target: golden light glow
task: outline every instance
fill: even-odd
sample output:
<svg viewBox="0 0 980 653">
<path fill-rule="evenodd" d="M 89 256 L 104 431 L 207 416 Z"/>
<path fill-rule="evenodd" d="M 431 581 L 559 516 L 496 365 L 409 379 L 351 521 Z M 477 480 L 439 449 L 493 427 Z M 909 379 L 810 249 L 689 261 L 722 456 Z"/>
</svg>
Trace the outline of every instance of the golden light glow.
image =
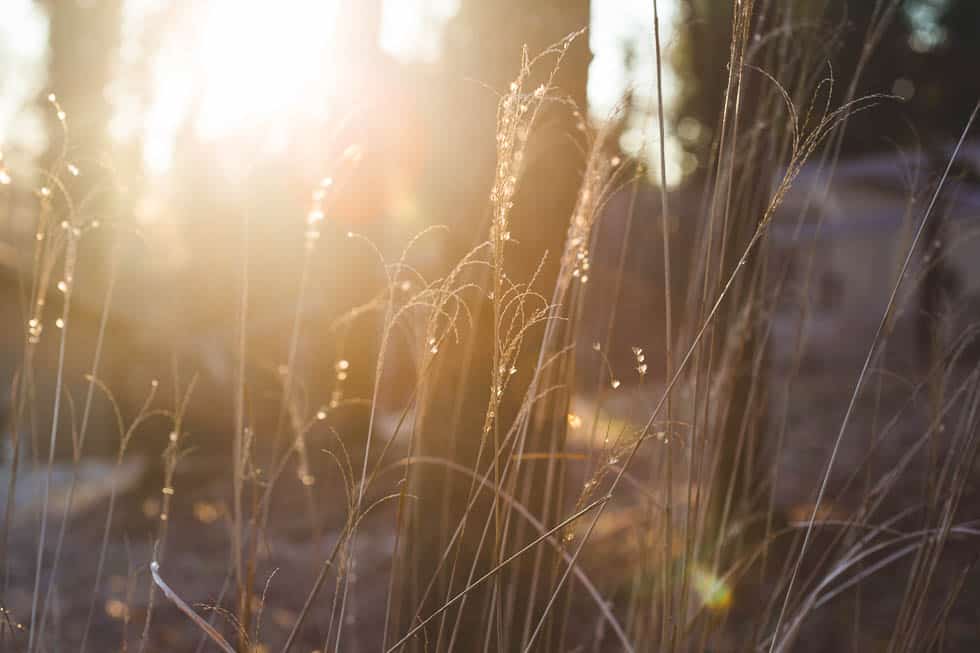
<svg viewBox="0 0 980 653">
<path fill-rule="evenodd" d="M 125 617 L 127 610 L 127 605 L 117 599 L 108 599 L 105 604 L 105 611 L 107 615 L 114 619 L 122 619 Z"/>
<path fill-rule="evenodd" d="M 331 80 L 337 67 L 342 65 L 332 50 L 337 4 L 332 0 L 319 1 L 285 0 L 276 3 L 221 0 L 191 3 L 186 10 L 168 21 L 159 45 L 154 52 L 145 52 L 140 28 L 153 20 L 156 10 L 144 0 L 129 0 L 126 34 L 132 34 L 132 42 L 122 44 L 123 76 L 113 93 L 116 110 L 112 133 L 122 141 L 136 136 L 144 139 L 144 165 L 150 173 L 165 174 L 172 166 L 177 137 L 189 124 L 199 141 L 212 142 L 261 129 L 264 143 L 282 147 L 288 144 L 290 126 L 302 118 L 325 118 L 330 93 L 338 92 Z M 149 58 L 149 91 L 146 103 L 139 101 L 140 64 Z"/>
<path fill-rule="evenodd" d="M 704 605 L 710 609 L 720 611 L 729 608 L 732 602 L 732 591 L 722 578 L 700 567 L 695 567 L 692 571 L 692 587 Z"/>
<path fill-rule="evenodd" d="M 206 6 L 203 33 L 196 41 L 204 84 L 198 127 L 204 136 L 219 135 L 225 131 L 282 118 L 294 111 L 318 110 L 315 83 L 322 80 L 323 71 L 328 67 L 327 49 L 332 40 L 335 7 L 333 2 L 307 2 L 295 0 L 275 3 L 242 3 L 235 0 L 217 0 Z"/>
</svg>

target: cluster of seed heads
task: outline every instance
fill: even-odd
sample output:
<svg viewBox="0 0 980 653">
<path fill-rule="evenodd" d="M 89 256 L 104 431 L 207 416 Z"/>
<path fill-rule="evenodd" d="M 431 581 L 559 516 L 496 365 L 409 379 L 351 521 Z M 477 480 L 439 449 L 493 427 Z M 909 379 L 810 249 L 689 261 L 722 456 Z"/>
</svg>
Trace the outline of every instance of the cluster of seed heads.
<svg viewBox="0 0 980 653">
<path fill-rule="evenodd" d="M 335 377 L 337 382 L 332 391 L 328 404 L 320 407 L 316 412 L 315 416 L 318 421 L 322 421 L 327 418 L 330 410 L 338 407 L 343 399 L 343 383 L 347 380 L 350 367 L 349 361 L 345 359 L 339 359 L 334 363 Z"/>
<path fill-rule="evenodd" d="M 4 623 L 18 631 L 25 631 L 26 629 L 24 625 L 16 621 L 12 613 L 6 608 L 0 605 L 0 615 L 2 615 L 3 621 Z"/>
<path fill-rule="evenodd" d="M 642 348 L 634 346 L 632 349 L 634 355 L 634 359 L 636 363 L 636 371 L 641 376 L 645 376 L 647 372 L 648 367 L 645 361 L 645 355 Z"/>
<path fill-rule="evenodd" d="M 312 191 L 310 211 L 307 214 L 307 229 L 305 235 L 305 245 L 308 249 L 312 249 L 320 237 L 320 226 L 325 218 L 324 204 L 328 190 L 333 186 L 333 180 L 329 177 L 324 177 L 320 182 L 317 188 Z"/>
<path fill-rule="evenodd" d="M 337 382 L 331 394 L 329 405 L 330 409 L 338 407 L 343 398 L 343 385 L 348 377 L 350 366 L 349 362 L 345 359 L 340 359 L 335 363 L 336 379 Z"/>
<path fill-rule="evenodd" d="M 534 119 L 541 104 L 547 96 L 547 89 L 543 84 L 528 94 L 523 87 L 529 70 L 525 68 L 516 80 L 510 84 L 509 91 L 501 100 L 498 107 L 496 140 L 497 164 L 494 182 L 489 197 L 494 213 L 494 219 L 491 226 L 491 240 L 498 249 L 503 242 L 510 240 L 509 219 L 518 183 L 523 167 L 527 142 Z"/>
<path fill-rule="evenodd" d="M 595 222 L 615 168 L 619 163 L 619 157 L 608 158 L 598 150 L 594 150 L 587 164 L 566 239 L 566 247 L 563 257 L 563 266 L 571 271 L 571 276 L 584 284 L 589 281 L 590 261 L 590 252 L 589 247 Z"/>
<path fill-rule="evenodd" d="M 579 279 L 583 284 L 588 282 L 589 278 L 590 263 L 589 252 L 588 248 L 579 245 L 578 251 L 575 252 L 574 265 L 572 272 L 572 276 Z"/>
<path fill-rule="evenodd" d="M 38 317 L 33 317 L 28 320 L 28 342 L 32 344 L 37 344 L 43 331 L 43 325 Z"/>
<path fill-rule="evenodd" d="M 52 104 L 56 111 L 56 115 L 59 121 L 64 124 L 66 120 L 66 114 L 59 103 L 57 97 L 54 93 L 50 93 L 47 98 L 50 104 Z"/>
</svg>

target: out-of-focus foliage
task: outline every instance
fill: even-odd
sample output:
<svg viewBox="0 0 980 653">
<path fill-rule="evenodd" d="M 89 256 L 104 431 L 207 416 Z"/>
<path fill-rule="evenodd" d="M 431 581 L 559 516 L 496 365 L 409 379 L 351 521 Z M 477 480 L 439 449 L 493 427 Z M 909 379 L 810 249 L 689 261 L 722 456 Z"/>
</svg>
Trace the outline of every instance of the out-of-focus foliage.
<svg viewBox="0 0 980 653">
<path fill-rule="evenodd" d="M 846 94 L 867 45 L 873 48 L 863 65 L 854 90 L 857 96 L 878 93 L 898 95 L 900 103 L 853 117 L 842 151 L 853 154 L 892 148 L 896 140 L 907 145 L 928 145 L 957 136 L 980 92 L 980 78 L 975 73 L 975 62 L 980 61 L 980 3 L 969 0 L 827 0 L 817 2 L 795 1 L 778 3 L 756 3 L 764 24 L 757 25 L 756 58 L 749 63 L 771 72 L 765 53 L 781 41 L 774 36 L 781 31 L 792 30 L 797 47 L 778 54 L 783 58 L 798 58 L 817 50 L 815 44 L 829 44 L 828 57 L 809 62 L 813 71 L 809 86 L 832 74 L 836 80 L 833 99 L 839 100 Z M 673 61 L 685 81 L 676 119 L 684 146 L 704 160 L 719 121 L 726 76 L 727 45 L 731 35 L 731 3 L 702 0 L 683 0 L 686 8 L 680 39 Z M 800 89 L 799 79 L 779 79 L 788 88 Z M 766 42 L 765 34 L 773 34 L 771 44 Z"/>
</svg>

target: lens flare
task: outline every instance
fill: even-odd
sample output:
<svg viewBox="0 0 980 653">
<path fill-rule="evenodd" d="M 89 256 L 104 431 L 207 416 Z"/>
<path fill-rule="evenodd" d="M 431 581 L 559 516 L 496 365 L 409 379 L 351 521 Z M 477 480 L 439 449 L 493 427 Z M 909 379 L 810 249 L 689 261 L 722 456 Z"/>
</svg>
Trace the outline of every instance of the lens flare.
<svg viewBox="0 0 980 653">
<path fill-rule="evenodd" d="M 700 567 L 695 567 L 692 571 L 692 587 L 704 605 L 711 610 L 720 611 L 728 609 L 732 602 L 733 594 L 731 589 L 722 578 Z"/>
</svg>

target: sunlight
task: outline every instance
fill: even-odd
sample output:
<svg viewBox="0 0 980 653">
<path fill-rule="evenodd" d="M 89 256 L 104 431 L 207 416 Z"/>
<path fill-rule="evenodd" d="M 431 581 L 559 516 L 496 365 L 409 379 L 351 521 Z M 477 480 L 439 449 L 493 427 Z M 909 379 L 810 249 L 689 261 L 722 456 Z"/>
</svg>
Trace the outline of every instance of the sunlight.
<svg viewBox="0 0 980 653">
<path fill-rule="evenodd" d="M 144 138 L 144 165 L 150 173 L 163 174 L 171 170 L 178 133 L 189 123 L 200 142 L 214 142 L 257 129 L 281 144 L 288 139 L 289 127 L 299 119 L 325 119 L 329 95 L 333 91 L 332 72 L 339 64 L 332 50 L 337 3 L 288 0 L 277 3 L 242 3 L 231 0 L 219 0 L 191 5 L 187 11 L 170 19 L 155 52 L 141 51 L 146 39 L 140 27 L 165 9 L 154 6 L 153 0 L 129 0 L 124 20 L 133 23 L 134 30 L 124 30 L 122 81 L 114 96 L 117 112 L 112 128 L 116 139 Z M 139 102 L 140 68 L 149 65 L 146 102 Z"/>
<path fill-rule="evenodd" d="M 45 76 L 49 63 L 48 41 L 49 35 L 48 17 L 42 8 L 29 0 L 11 0 L 3 4 L 3 18 L 0 22 L 0 162 L 0 185 L 10 182 L 5 166 L 29 171 L 34 158 L 42 153 L 47 145 L 42 116 L 33 101 L 44 87 Z"/>
<path fill-rule="evenodd" d="M 201 103 L 198 128 L 203 137 L 216 137 L 227 132 L 283 118 L 294 112 L 316 112 L 326 108 L 316 98 L 315 82 L 322 80 L 329 63 L 327 50 L 331 41 L 335 5 L 331 2 L 240 3 L 234 0 L 217 0 L 208 7 L 202 37 L 197 43 L 205 91 Z"/>
<path fill-rule="evenodd" d="M 141 143 L 145 171 L 159 177 L 172 171 L 179 140 L 189 126 L 198 142 L 213 143 L 259 138 L 265 151 L 282 152 L 305 124 L 327 121 L 330 105 L 344 94 L 337 81 L 344 71 L 344 52 L 338 52 L 335 37 L 339 3 L 335 1 L 286 0 L 276 3 L 215 0 L 193 3 L 177 11 L 160 0 L 125 0 L 119 72 L 109 92 L 115 111 L 110 130 L 117 142 Z M 648 151 L 655 143 L 655 72 L 650 37 L 652 15 L 649 3 L 636 0 L 620 0 L 593 5 L 590 43 L 595 56 L 591 68 L 589 96 L 591 114 L 599 120 L 607 118 L 628 87 L 633 87 L 637 111 L 623 133 L 621 145 L 629 154 L 639 155 L 646 145 L 652 175 L 658 179 L 659 160 Z M 439 58 L 442 29 L 459 8 L 458 0 L 383 1 L 378 47 L 397 60 L 433 62 Z M 677 138 L 668 138 L 668 183 L 677 183 L 686 171 Z M 669 52 L 679 16 L 676 2 L 662 2 L 665 49 Z M 664 87 L 668 112 L 677 95 L 677 74 L 665 68 Z M 624 60 L 624 46 L 636 54 L 629 70 Z"/>
<path fill-rule="evenodd" d="M 381 48 L 395 57 L 407 61 L 421 61 L 432 63 L 438 59 L 441 49 L 441 34 L 446 24 L 458 11 L 460 0 L 385 0 L 383 6 L 380 39 Z"/>
<path fill-rule="evenodd" d="M 627 154 L 645 158 L 649 166 L 651 180 L 658 184 L 660 177 L 659 167 L 656 81 L 657 75 L 653 40 L 653 4 L 646 0 L 610 0 L 591 4 L 590 46 L 594 55 L 590 68 L 588 94 L 590 112 L 595 120 L 605 120 L 612 114 L 627 92 L 631 91 L 635 111 L 629 118 L 618 144 Z M 686 157 L 669 115 L 680 93 L 680 80 L 669 62 L 674 38 L 678 31 L 682 5 L 675 0 L 660 0 L 661 39 L 665 64 L 663 72 L 663 89 L 666 118 L 666 176 L 668 186 L 677 185 L 692 168 L 694 163 Z"/>
</svg>

